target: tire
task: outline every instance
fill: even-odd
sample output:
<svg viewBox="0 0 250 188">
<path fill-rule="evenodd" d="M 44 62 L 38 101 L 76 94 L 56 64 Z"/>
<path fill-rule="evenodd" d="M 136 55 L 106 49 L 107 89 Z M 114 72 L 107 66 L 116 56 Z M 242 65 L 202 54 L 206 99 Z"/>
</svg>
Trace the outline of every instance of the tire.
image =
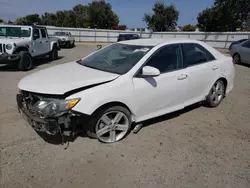
<svg viewBox="0 0 250 188">
<path fill-rule="evenodd" d="M 233 55 L 233 58 L 236 64 L 242 63 L 241 62 L 241 58 L 240 54 L 236 53 Z"/>
<path fill-rule="evenodd" d="M 57 59 L 58 59 L 58 51 L 55 46 L 54 48 L 53 46 L 53 48 L 49 55 L 50 60 L 53 61 Z"/>
<path fill-rule="evenodd" d="M 117 142 L 125 138 L 130 131 L 131 127 L 131 114 L 128 109 L 125 108 L 121 106 L 112 106 L 114 107 L 103 108 L 99 110 L 93 114 L 86 129 L 86 131 L 87 135 L 91 138 L 96 138 L 100 141 L 104 143 L 112 143 Z M 113 123 L 116 118 L 118 119 L 118 123 Z"/>
<path fill-rule="evenodd" d="M 206 99 L 205 103 L 207 107 L 209 107 L 213 108 L 218 106 L 222 101 L 225 95 L 225 85 L 223 81 L 221 80 L 217 80 L 213 86 L 212 87 L 209 93 L 209 94 Z"/>
<path fill-rule="evenodd" d="M 66 48 L 70 48 L 71 46 L 70 41 L 66 42 Z"/>
<path fill-rule="evenodd" d="M 22 71 L 27 71 L 32 69 L 33 65 L 33 59 L 29 53 L 30 52 L 25 51 L 21 51 L 20 53 L 19 51 L 20 60 L 18 64 L 18 69 Z"/>
<path fill-rule="evenodd" d="M 73 41 L 72 46 L 73 49 L 75 46 L 75 41 Z"/>
</svg>

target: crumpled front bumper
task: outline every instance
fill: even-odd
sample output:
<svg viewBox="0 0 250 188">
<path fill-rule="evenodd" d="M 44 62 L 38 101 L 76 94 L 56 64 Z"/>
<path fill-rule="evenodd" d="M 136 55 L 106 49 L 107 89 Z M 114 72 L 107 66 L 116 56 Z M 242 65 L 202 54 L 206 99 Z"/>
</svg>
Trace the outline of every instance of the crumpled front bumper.
<svg viewBox="0 0 250 188">
<path fill-rule="evenodd" d="M 13 54 L 4 53 L 0 54 L 0 64 L 8 64 L 10 62 L 14 62 L 20 59 L 20 58 L 19 54 Z"/>
<path fill-rule="evenodd" d="M 17 94 L 16 98 L 18 107 L 18 111 L 22 114 L 23 117 L 27 122 L 35 131 L 40 132 L 44 132 L 51 135 L 54 135 L 60 132 L 60 126 L 58 122 L 58 119 L 54 118 L 49 119 L 47 118 L 41 118 L 39 114 L 33 113 L 28 109 L 25 102 L 24 101 L 24 96 L 21 94 Z"/>
</svg>

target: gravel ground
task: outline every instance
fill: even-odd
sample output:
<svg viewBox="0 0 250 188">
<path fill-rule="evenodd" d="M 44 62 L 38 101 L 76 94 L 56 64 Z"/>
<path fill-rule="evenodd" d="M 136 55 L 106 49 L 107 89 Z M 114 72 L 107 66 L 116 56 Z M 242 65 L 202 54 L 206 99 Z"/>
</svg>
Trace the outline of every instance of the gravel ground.
<svg viewBox="0 0 250 188">
<path fill-rule="evenodd" d="M 35 70 L 28 72 L 20 72 L 8 67 L 0 67 L 0 95 L 1 99 L 0 108 L 0 171 L 0 188 L 16 188 L 39 188 L 94 187 L 131 187 L 156 188 L 177 187 L 201 188 L 205 187 L 218 188 L 250 188 L 250 182 L 250 74 L 250 68 L 245 66 L 236 65 L 236 76 L 234 89 L 218 108 L 212 109 L 197 106 L 183 111 L 148 121 L 145 126 L 138 134 L 131 134 L 121 142 L 114 144 L 102 144 L 96 140 L 90 139 L 83 135 L 71 142 L 66 150 L 60 144 L 60 140 L 56 139 L 46 141 L 37 135 L 25 122 L 18 113 L 16 107 L 15 97 L 19 80 L 26 75 L 41 69 L 77 59 L 90 53 L 96 46 L 80 45 L 73 49 L 65 49 L 60 52 L 61 59 L 51 63 L 40 59 Z"/>
</svg>

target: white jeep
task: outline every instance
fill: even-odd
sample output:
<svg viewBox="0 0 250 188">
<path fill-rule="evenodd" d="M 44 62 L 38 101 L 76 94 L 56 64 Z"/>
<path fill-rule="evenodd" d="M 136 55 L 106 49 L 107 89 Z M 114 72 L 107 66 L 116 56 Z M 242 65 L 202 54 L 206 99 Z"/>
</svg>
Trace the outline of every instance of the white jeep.
<svg viewBox="0 0 250 188">
<path fill-rule="evenodd" d="M 47 29 L 44 27 L 33 25 L 34 26 L 20 25 L 0 25 L 0 64 L 13 64 L 17 66 L 19 70 L 26 71 L 32 69 L 33 65 L 33 59 L 37 57 L 45 56 L 49 55 L 51 61 L 52 61 L 58 58 L 58 50 L 60 50 L 59 45 L 57 40 L 49 37 L 48 38 Z"/>
<path fill-rule="evenodd" d="M 55 32 L 53 35 L 53 37 L 58 38 L 58 40 L 60 47 L 68 47 L 66 48 L 74 47 L 75 45 L 75 41 L 74 36 L 73 38 L 70 32 Z"/>
</svg>

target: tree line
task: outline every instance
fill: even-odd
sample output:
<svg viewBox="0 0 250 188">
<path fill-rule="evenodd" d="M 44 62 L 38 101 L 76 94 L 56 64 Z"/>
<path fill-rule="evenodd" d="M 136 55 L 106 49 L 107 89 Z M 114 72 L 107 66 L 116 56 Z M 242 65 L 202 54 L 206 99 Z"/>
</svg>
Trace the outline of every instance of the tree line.
<svg viewBox="0 0 250 188">
<path fill-rule="evenodd" d="M 49 13 L 47 12 L 42 15 L 35 14 L 29 15 L 16 19 L 15 23 L 21 23 L 25 22 L 34 23 L 45 25 L 51 25 L 61 27 L 91 28 L 104 29 L 112 29 L 125 30 L 127 25 L 119 25 L 119 16 L 113 11 L 110 3 L 105 2 L 105 0 L 97 0 L 85 5 L 79 4 L 75 6 L 70 10 L 64 10 L 53 13 Z M 211 7 L 204 10 L 197 15 L 197 25 L 188 24 L 181 29 L 184 31 L 193 31 L 198 27 L 200 31 L 212 32 L 235 31 L 239 28 L 242 30 L 247 27 L 250 27 L 250 0 L 215 0 L 214 4 Z M 173 4 L 166 5 L 162 2 L 156 2 L 152 9 L 152 14 L 145 13 L 142 20 L 146 23 L 148 28 L 155 32 L 168 31 L 175 31 L 179 17 L 179 12 Z M 0 23 L 3 22 L 0 18 Z"/>
</svg>

